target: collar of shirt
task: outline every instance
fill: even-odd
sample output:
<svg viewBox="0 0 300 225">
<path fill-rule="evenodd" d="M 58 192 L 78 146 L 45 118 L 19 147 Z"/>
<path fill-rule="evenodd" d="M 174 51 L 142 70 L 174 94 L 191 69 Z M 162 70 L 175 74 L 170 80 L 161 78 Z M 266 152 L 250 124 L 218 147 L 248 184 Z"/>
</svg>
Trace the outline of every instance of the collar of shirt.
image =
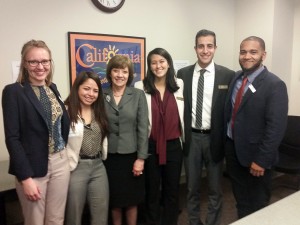
<svg viewBox="0 0 300 225">
<path fill-rule="evenodd" d="M 266 67 L 262 66 L 253 72 L 247 75 L 248 79 L 249 82 L 252 83 L 253 83 L 253 82 L 255 79 L 265 68 Z"/>
<path fill-rule="evenodd" d="M 215 70 L 215 67 L 213 59 L 212 62 L 205 68 L 201 68 L 199 64 L 197 63 L 195 64 L 194 73 L 195 75 L 195 73 L 200 75 L 200 70 L 202 69 L 206 69 L 206 73 L 204 74 L 205 76 L 210 74 L 214 74 Z"/>
</svg>

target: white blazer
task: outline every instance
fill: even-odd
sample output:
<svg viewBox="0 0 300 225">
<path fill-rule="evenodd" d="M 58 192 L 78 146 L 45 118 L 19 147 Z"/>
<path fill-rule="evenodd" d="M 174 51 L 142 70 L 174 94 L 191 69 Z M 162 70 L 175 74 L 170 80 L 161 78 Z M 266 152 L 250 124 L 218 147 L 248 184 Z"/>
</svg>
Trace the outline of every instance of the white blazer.
<svg viewBox="0 0 300 225">
<path fill-rule="evenodd" d="M 77 166 L 79 159 L 79 155 L 82 144 L 84 129 L 84 124 L 81 118 L 78 115 L 78 121 L 75 125 L 74 130 L 73 130 L 71 125 L 70 128 L 67 146 L 66 147 L 68 158 L 70 169 L 70 171 L 73 171 Z M 105 137 L 103 141 L 101 158 L 104 160 L 107 158 L 107 147 L 108 143 L 107 141 L 107 137 Z"/>
<path fill-rule="evenodd" d="M 182 143 L 183 141 L 184 143 L 184 124 L 183 120 L 184 112 L 184 107 L 183 88 L 183 80 L 178 78 L 176 78 L 176 82 L 179 87 L 179 88 L 174 94 L 178 109 L 180 120 L 181 130 L 181 134 L 182 134 L 180 138 Z M 147 101 L 148 108 L 149 122 L 148 132 L 150 137 L 152 126 L 152 119 L 151 100 L 151 95 L 147 93 L 145 93 Z M 134 84 L 134 87 L 139 89 L 144 90 L 143 81 L 139 81 Z"/>
</svg>

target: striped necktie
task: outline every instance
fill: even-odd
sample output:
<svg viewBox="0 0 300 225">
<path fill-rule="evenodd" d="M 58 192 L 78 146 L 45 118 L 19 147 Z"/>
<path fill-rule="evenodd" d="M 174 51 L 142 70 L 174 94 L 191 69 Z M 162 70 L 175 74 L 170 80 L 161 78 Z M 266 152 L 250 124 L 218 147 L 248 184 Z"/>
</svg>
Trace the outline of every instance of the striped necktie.
<svg viewBox="0 0 300 225">
<path fill-rule="evenodd" d="M 200 129 L 201 129 L 202 125 L 202 114 L 203 102 L 204 84 L 204 74 L 206 71 L 206 69 L 201 69 L 200 72 L 200 76 L 198 81 L 197 94 L 196 114 L 196 119 L 195 128 Z"/>
</svg>

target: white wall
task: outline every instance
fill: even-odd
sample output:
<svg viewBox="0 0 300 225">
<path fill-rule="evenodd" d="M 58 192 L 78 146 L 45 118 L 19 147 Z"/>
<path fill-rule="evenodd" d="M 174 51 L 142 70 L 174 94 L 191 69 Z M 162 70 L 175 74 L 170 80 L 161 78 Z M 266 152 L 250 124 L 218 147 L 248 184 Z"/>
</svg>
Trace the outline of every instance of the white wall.
<svg viewBox="0 0 300 225">
<path fill-rule="evenodd" d="M 289 109 L 289 114 L 294 115 L 300 115 L 300 105 L 299 101 L 300 91 L 300 42 L 300 28 L 299 30 L 300 24 L 300 1 L 295 1 L 294 12 L 293 41 L 292 40 L 293 45 L 292 50 L 292 61 L 291 76 L 289 88 L 289 102 L 290 100 Z M 284 55 L 281 56 L 284 58 Z"/>
<path fill-rule="evenodd" d="M 294 15 L 294 1 L 288 1 L 288 2 L 280 0 L 275 0 L 274 17 L 273 28 L 274 26 L 273 32 L 273 36 L 272 59 L 272 71 L 285 81 L 290 91 L 291 77 L 292 63 L 293 41 L 293 37 Z M 289 90 L 289 95 L 291 93 Z"/>
<path fill-rule="evenodd" d="M 234 45 L 235 49 L 235 58 L 238 58 L 239 44 L 246 36 L 255 35 L 261 37 L 265 40 L 266 44 L 267 57 L 265 63 L 268 69 L 284 80 L 288 88 L 289 100 L 289 115 L 300 115 L 300 105 L 298 99 L 300 95 L 300 65 L 299 61 L 300 57 L 300 0 L 250 0 L 236 0 L 235 23 L 235 41 Z M 237 59 L 234 63 L 234 68 L 239 68 L 238 61 Z"/>
<path fill-rule="evenodd" d="M 238 61 L 238 57 L 240 44 L 243 39 L 249 36 L 256 36 L 260 37 L 264 39 L 266 44 L 267 57 L 265 63 L 268 68 L 270 68 L 272 60 L 272 54 L 269 54 L 272 52 L 273 34 L 274 5 L 274 0 L 250 0 L 236 0 L 235 23 L 235 56 L 236 60 L 234 61 L 236 70 L 240 68 Z"/>
</svg>

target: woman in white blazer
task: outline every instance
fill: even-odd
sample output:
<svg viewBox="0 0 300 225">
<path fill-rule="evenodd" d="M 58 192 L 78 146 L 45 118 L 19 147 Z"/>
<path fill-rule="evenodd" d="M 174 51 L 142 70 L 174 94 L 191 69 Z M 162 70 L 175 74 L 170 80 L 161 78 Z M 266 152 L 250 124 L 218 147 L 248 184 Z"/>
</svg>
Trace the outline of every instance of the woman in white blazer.
<svg viewBox="0 0 300 225">
<path fill-rule="evenodd" d="M 91 216 L 90 220 L 90 224 L 95 225 L 107 225 L 109 198 L 109 193 L 108 180 L 106 170 L 102 160 L 106 159 L 107 153 L 107 143 L 108 125 L 100 79 L 98 75 L 92 72 L 82 72 L 76 78 L 72 87 L 70 94 L 65 102 L 70 117 L 71 123 L 67 148 L 68 155 L 71 172 L 67 202 L 65 224 L 68 225 L 81 225 L 82 214 L 86 201 L 88 202 Z"/>
<path fill-rule="evenodd" d="M 146 195 L 146 220 L 147 224 L 153 224 L 158 225 L 163 224 L 176 225 L 178 217 L 178 206 L 179 184 L 182 165 L 182 142 L 184 138 L 184 134 L 183 113 L 184 109 L 183 88 L 183 81 L 180 79 L 176 79 L 172 59 L 169 53 L 164 49 L 160 48 L 156 48 L 147 55 L 147 63 L 148 69 L 147 74 L 144 80 L 139 82 L 135 83 L 135 87 L 145 91 L 148 106 L 149 116 L 149 149 L 148 147 L 149 156 L 145 163 Z M 161 217 L 160 215 L 160 195 L 162 198 L 162 203 L 163 209 Z"/>
</svg>

